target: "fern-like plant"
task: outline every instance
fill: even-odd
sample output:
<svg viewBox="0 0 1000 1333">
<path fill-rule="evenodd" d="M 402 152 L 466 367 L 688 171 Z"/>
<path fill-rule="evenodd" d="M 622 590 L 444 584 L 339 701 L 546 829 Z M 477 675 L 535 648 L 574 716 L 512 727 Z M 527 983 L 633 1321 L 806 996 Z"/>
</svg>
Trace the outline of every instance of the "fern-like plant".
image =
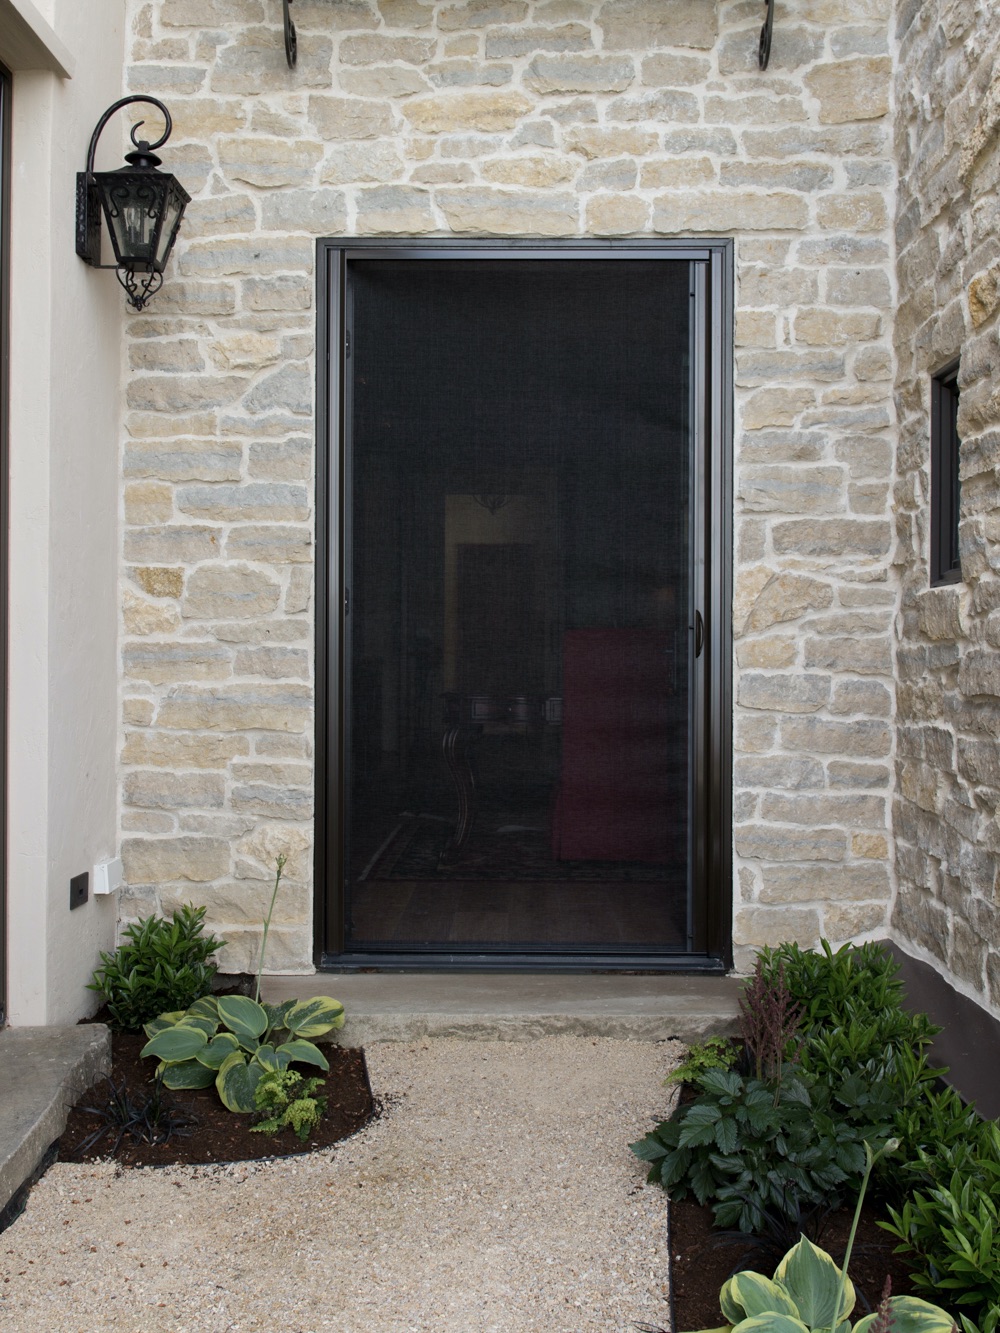
<svg viewBox="0 0 1000 1333">
<path fill-rule="evenodd" d="M 256 1108 L 264 1117 L 252 1127 L 253 1132 L 279 1133 L 289 1127 L 303 1143 L 320 1122 L 327 1106 L 327 1097 L 315 1095 L 323 1080 L 315 1077 L 305 1079 L 296 1071 L 287 1069 L 280 1071 L 270 1071 L 264 1074 L 255 1090 Z"/>
</svg>

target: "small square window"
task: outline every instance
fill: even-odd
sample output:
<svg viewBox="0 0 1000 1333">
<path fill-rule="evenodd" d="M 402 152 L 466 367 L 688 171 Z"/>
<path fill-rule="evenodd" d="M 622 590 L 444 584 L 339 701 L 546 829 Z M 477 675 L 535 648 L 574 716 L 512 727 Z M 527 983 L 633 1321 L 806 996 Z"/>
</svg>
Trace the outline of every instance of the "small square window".
<svg viewBox="0 0 1000 1333">
<path fill-rule="evenodd" d="M 931 586 L 960 582 L 962 577 L 959 551 L 960 489 L 959 473 L 960 445 L 957 422 L 959 400 L 958 367 L 956 362 L 932 378 L 931 387 L 931 549 L 930 580 Z"/>
</svg>

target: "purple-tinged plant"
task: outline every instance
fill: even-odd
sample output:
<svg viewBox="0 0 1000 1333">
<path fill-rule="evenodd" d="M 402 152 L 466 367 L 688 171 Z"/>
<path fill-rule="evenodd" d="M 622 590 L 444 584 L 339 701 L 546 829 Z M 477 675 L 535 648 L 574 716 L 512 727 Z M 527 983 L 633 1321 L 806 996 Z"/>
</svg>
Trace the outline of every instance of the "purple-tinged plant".
<svg viewBox="0 0 1000 1333">
<path fill-rule="evenodd" d="M 789 1050 L 797 1041 L 803 1014 L 802 1006 L 794 1001 L 784 979 L 784 962 L 779 960 L 776 977 L 765 977 L 762 960 L 758 955 L 753 975 L 739 998 L 741 1035 L 754 1068 L 757 1079 L 780 1080 L 783 1063 L 795 1054 Z"/>
</svg>

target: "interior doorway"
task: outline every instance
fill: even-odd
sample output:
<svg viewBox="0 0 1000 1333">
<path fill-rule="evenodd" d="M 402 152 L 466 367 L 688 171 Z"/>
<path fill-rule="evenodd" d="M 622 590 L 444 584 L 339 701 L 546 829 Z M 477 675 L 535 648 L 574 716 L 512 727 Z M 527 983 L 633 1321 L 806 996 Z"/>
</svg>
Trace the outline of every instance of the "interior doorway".
<svg viewBox="0 0 1000 1333">
<path fill-rule="evenodd" d="M 726 249 L 358 245 L 328 251 L 330 381 L 321 477 L 327 509 L 321 662 L 325 687 L 320 728 L 321 794 L 319 871 L 328 886 L 320 951 L 341 961 L 576 962 L 665 965 L 699 958 L 722 965 L 727 951 L 720 770 L 727 761 L 719 714 L 725 531 L 721 358 Z"/>
</svg>

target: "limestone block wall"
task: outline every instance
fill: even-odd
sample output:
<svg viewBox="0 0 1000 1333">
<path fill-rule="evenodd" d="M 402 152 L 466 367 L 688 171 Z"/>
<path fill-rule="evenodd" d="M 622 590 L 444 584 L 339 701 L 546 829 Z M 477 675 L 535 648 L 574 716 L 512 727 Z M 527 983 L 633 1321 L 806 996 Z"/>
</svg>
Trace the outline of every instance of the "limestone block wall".
<svg viewBox="0 0 1000 1333">
<path fill-rule="evenodd" d="M 1000 34 L 995 7 L 987 0 L 904 0 L 895 19 L 900 45 L 895 133 L 900 162 L 900 187 L 896 223 L 901 300 L 896 327 L 896 394 L 900 423 L 899 476 L 895 492 L 902 594 L 898 655 L 898 789 L 893 821 L 898 851 L 899 890 L 892 918 L 894 932 L 912 951 L 946 965 L 959 986 L 1000 1012 L 1000 913 L 997 905 L 1000 789 L 1000 502 L 997 467 L 1000 460 L 1000 141 Z M 960 356 L 961 505 L 961 584 L 929 588 L 929 413 L 931 376 Z"/>
<path fill-rule="evenodd" d="M 182 900 L 204 901 L 228 940 L 226 966 L 251 963 L 276 851 L 293 854 L 269 960 L 280 970 L 309 966 L 313 768 L 314 244 L 316 236 L 735 236 L 737 257 L 736 380 L 736 940 L 739 954 L 762 940 L 844 938 L 884 929 L 890 892 L 892 528 L 888 510 L 894 455 L 891 325 L 893 299 L 890 0 L 801 0 L 778 16 L 770 70 L 756 69 L 761 5 L 718 0 L 295 0 L 300 64 L 289 72 L 271 0 L 130 0 L 126 88 L 164 97 L 176 118 L 167 158 L 194 196 L 165 286 L 148 312 L 128 320 L 124 447 L 122 832 L 130 914 Z"/>
</svg>

